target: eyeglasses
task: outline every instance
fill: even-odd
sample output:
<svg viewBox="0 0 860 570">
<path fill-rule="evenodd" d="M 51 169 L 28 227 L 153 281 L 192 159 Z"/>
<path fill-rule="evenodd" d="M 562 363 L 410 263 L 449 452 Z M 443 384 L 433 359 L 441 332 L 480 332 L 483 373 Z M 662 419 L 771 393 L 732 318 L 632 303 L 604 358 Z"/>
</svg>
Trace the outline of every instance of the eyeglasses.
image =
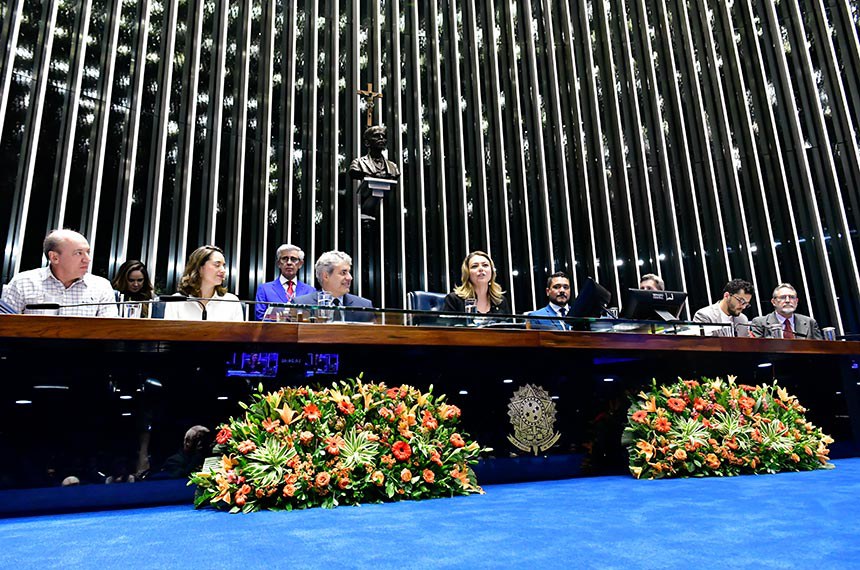
<svg viewBox="0 0 860 570">
<path fill-rule="evenodd" d="M 742 307 L 750 306 L 751 302 L 744 299 L 743 298 L 736 295 L 731 295 Z"/>
<path fill-rule="evenodd" d="M 795 301 L 798 299 L 797 295 L 782 295 L 780 296 L 775 296 L 774 299 L 782 301 Z"/>
<path fill-rule="evenodd" d="M 285 256 L 280 258 L 280 262 L 285 263 L 290 262 L 294 264 L 298 264 L 301 260 L 300 258 L 293 256 Z"/>
</svg>

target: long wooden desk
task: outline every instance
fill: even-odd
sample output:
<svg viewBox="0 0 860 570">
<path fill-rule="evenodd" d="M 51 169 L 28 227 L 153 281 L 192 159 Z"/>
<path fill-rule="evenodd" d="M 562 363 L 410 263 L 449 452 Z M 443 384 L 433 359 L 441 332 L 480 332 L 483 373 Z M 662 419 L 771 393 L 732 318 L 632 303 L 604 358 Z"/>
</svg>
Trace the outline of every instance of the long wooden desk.
<svg viewBox="0 0 860 570">
<path fill-rule="evenodd" d="M 652 381 L 733 375 L 746 384 L 780 381 L 810 410 L 810 419 L 835 437 L 834 456 L 860 455 L 860 342 L 839 342 L 525 330 L 412 327 L 387 324 L 231 323 L 16 315 L 0 317 L 0 415 L 0 443 L 14 459 L 0 475 L 0 514 L 18 506 L 37 510 L 169 500 L 154 490 L 166 484 L 163 465 L 181 446 L 185 430 L 197 424 L 213 429 L 228 417 L 242 412 L 237 403 L 262 381 L 268 389 L 284 385 L 327 383 L 357 374 L 392 385 L 405 383 L 444 394 L 463 410 L 463 429 L 496 451 L 478 470 L 483 483 L 600 473 L 625 473 L 626 455 L 619 440 L 631 395 Z M 511 401 L 526 386 L 539 388 L 549 395 L 558 442 L 534 455 L 511 445 Z M 246 352 L 276 354 L 280 366 L 275 378 L 240 378 L 229 376 L 224 363 Z M 98 485 L 107 476 L 121 479 L 143 469 L 144 481 L 122 488 Z M 60 481 L 71 474 L 85 483 L 78 491 L 59 490 Z M 335 364 L 336 374 L 313 364 L 322 356 Z M 177 479 L 172 496 L 187 499 L 187 491 Z M 77 495 L 78 504 L 64 502 Z"/>
</svg>

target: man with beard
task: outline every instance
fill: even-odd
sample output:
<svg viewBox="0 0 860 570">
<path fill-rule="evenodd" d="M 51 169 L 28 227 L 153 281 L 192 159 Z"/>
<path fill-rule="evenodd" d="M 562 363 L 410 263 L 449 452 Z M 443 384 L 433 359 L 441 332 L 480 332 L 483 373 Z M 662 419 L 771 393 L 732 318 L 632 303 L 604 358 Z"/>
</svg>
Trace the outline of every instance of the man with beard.
<svg viewBox="0 0 860 570">
<path fill-rule="evenodd" d="M 530 313 L 530 317 L 539 317 L 530 320 L 531 328 L 536 329 L 561 330 L 571 330 L 570 324 L 560 319 L 566 317 L 569 313 L 568 301 L 570 300 L 570 280 L 564 272 L 557 272 L 548 277 L 546 292 L 549 301 L 548 306 Z"/>
<path fill-rule="evenodd" d="M 771 327 L 780 327 L 783 331 L 783 338 L 790 339 L 796 338 L 822 340 L 823 336 L 817 322 L 811 317 L 796 313 L 799 299 L 795 288 L 787 283 L 782 283 L 774 289 L 771 301 L 775 309 L 773 313 L 753 318 L 751 325 L 751 334 L 755 337 L 765 337 L 770 336 Z"/>
<path fill-rule="evenodd" d="M 742 313 L 750 304 L 753 292 L 751 283 L 742 279 L 733 279 L 726 284 L 722 298 L 718 301 L 697 311 L 694 316 L 693 321 L 703 323 L 723 323 L 724 327 L 710 327 L 706 330 L 710 336 L 748 336 L 748 318 Z"/>
</svg>

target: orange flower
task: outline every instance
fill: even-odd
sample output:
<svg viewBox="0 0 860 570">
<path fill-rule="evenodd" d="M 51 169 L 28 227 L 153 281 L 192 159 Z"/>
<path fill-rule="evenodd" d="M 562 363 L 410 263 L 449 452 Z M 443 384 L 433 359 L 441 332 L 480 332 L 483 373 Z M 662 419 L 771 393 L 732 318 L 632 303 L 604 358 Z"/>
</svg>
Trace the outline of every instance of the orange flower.
<svg viewBox="0 0 860 570">
<path fill-rule="evenodd" d="M 316 486 L 322 488 L 328 486 L 330 482 L 331 477 L 328 472 L 321 472 L 316 475 L 315 480 Z"/>
<path fill-rule="evenodd" d="M 670 398 L 666 401 L 669 408 L 678 413 L 682 412 L 686 408 L 686 403 L 683 399 L 677 398 Z"/>
<path fill-rule="evenodd" d="M 687 455 L 685 450 L 681 448 L 678 448 L 674 453 L 675 460 L 676 459 L 680 461 L 684 461 L 687 459 Z"/>
<path fill-rule="evenodd" d="M 435 430 L 438 426 L 438 422 L 427 409 L 423 413 L 422 426 L 430 430 Z"/>
<path fill-rule="evenodd" d="M 310 404 L 303 407 L 303 415 L 308 421 L 313 422 L 319 420 L 321 416 L 319 408 L 314 404 Z"/>
<path fill-rule="evenodd" d="M 698 411 L 702 411 L 705 407 L 705 402 L 701 399 L 702 398 L 696 397 L 693 402 L 693 408 Z"/>
<path fill-rule="evenodd" d="M 431 452 L 430 461 L 434 463 L 435 463 L 441 467 L 443 463 L 441 459 L 440 453 L 436 450 L 435 449 Z"/>
<path fill-rule="evenodd" d="M 280 420 L 278 419 L 273 420 L 268 418 L 262 421 L 262 426 L 267 432 L 272 433 L 280 424 Z"/>
<path fill-rule="evenodd" d="M 394 458 L 390 455 L 386 454 L 381 457 L 380 460 L 386 467 L 390 468 L 396 463 Z"/>
<path fill-rule="evenodd" d="M 386 396 L 390 398 L 395 399 L 399 397 L 400 393 L 400 388 L 398 387 L 394 387 L 389 389 L 386 391 Z"/>
<path fill-rule="evenodd" d="M 407 442 L 403 441 L 396 441 L 392 447 L 392 452 L 395 458 L 400 461 L 406 461 L 411 456 L 412 452 L 411 448 Z"/>
<path fill-rule="evenodd" d="M 742 396 L 738 401 L 739 405 L 743 408 L 750 410 L 755 404 L 755 400 L 747 396 Z"/>
<path fill-rule="evenodd" d="M 708 453 L 705 458 L 705 461 L 708 466 L 713 469 L 716 469 L 720 467 L 720 462 L 717 456 L 712 453 Z"/>
<path fill-rule="evenodd" d="M 412 476 L 411 472 L 408 468 L 404 468 L 401 472 L 401 481 L 406 482 L 410 482 L 412 478 Z"/>
<path fill-rule="evenodd" d="M 425 469 L 422 473 L 422 477 L 426 483 L 430 484 L 434 483 L 435 479 L 435 477 L 434 472 L 429 469 Z"/>
<path fill-rule="evenodd" d="M 350 482 L 349 478 L 345 477 L 343 477 L 338 480 L 338 488 L 342 490 L 344 490 L 349 486 Z"/>
<path fill-rule="evenodd" d="M 654 424 L 654 429 L 659 432 L 663 433 L 667 433 L 671 428 L 671 424 L 666 417 L 658 417 Z"/>
<path fill-rule="evenodd" d="M 242 442 L 238 446 L 238 452 L 245 454 L 252 452 L 256 450 L 256 446 L 251 440 L 247 440 Z"/>
<path fill-rule="evenodd" d="M 286 497 L 292 497 L 296 494 L 296 489 L 295 485 L 291 484 L 287 484 L 286 486 L 285 484 L 283 491 L 283 495 Z"/>
<path fill-rule="evenodd" d="M 310 431 L 302 431 L 299 436 L 300 441 L 302 445 L 307 445 L 313 440 L 314 436 Z"/>
<path fill-rule="evenodd" d="M 339 452 L 346 444 L 342 437 L 338 435 L 326 437 L 325 441 L 326 445 L 326 452 L 332 455 L 339 455 Z"/>
<path fill-rule="evenodd" d="M 457 433 L 453 433 L 449 439 L 450 443 L 456 448 L 461 448 L 465 446 L 465 443 L 461 436 Z"/>
<path fill-rule="evenodd" d="M 443 416 L 446 419 L 451 420 L 449 419 L 459 418 L 461 414 L 461 410 L 456 406 L 450 405 L 446 407 Z"/>
<path fill-rule="evenodd" d="M 351 415 L 355 410 L 355 406 L 348 400 L 343 400 L 337 403 L 337 407 L 339 411 L 346 415 Z"/>
<path fill-rule="evenodd" d="M 790 457 L 795 463 L 800 462 L 800 457 L 795 453 L 791 453 Z"/>
<path fill-rule="evenodd" d="M 730 449 L 732 450 L 736 450 L 739 448 L 739 444 L 734 436 L 728 440 L 725 441 L 725 445 Z"/>
<path fill-rule="evenodd" d="M 376 485 L 380 486 L 384 483 L 385 475 L 381 471 L 377 470 L 371 474 L 370 480 Z"/>
<path fill-rule="evenodd" d="M 631 419 L 632 421 L 643 424 L 648 424 L 647 413 L 645 410 L 638 410 L 632 414 Z"/>
<path fill-rule="evenodd" d="M 642 440 L 637 442 L 636 446 L 645 457 L 646 461 L 650 461 L 654 454 L 654 448 L 649 442 Z"/>
</svg>

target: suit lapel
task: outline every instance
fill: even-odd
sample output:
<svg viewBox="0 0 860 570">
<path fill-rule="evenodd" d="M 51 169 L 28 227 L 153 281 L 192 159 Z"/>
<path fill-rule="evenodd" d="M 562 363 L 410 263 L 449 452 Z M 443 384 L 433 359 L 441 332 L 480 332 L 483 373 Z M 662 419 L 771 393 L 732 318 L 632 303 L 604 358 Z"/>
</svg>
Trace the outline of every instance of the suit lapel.
<svg viewBox="0 0 860 570">
<path fill-rule="evenodd" d="M 283 302 L 289 302 L 286 292 L 282 284 L 278 278 L 272 285 L 275 290 L 275 294 L 278 299 Z"/>
</svg>

